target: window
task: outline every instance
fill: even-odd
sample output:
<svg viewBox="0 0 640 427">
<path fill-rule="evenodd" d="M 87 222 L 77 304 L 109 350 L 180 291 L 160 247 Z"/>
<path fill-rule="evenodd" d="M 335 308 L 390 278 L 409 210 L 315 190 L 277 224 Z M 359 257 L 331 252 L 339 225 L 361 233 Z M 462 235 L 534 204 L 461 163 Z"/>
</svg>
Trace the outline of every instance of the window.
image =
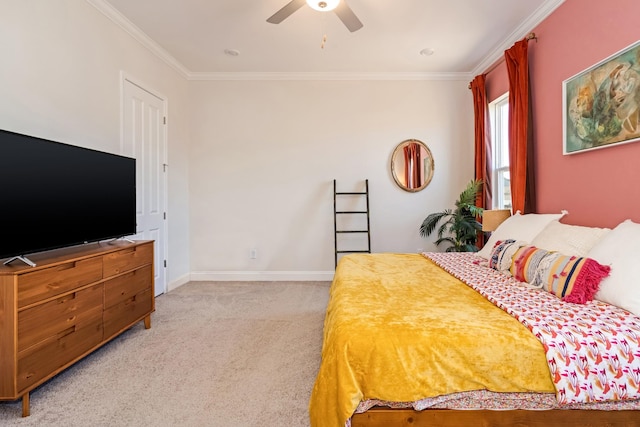
<svg viewBox="0 0 640 427">
<path fill-rule="evenodd" d="M 509 151 L 508 144 L 509 140 L 508 131 L 509 105 L 508 92 L 489 104 L 489 111 L 491 127 L 491 138 L 493 158 L 492 183 L 493 204 L 492 209 L 511 209 L 512 205 L 510 183 L 509 160 Z"/>
</svg>

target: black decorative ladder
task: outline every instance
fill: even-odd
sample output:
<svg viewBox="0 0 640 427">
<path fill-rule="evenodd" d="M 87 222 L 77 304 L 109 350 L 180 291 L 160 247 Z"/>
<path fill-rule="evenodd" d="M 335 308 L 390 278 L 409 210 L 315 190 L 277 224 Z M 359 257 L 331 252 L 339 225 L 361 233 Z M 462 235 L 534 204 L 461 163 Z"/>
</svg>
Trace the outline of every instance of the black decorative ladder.
<svg viewBox="0 0 640 427">
<path fill-rule="evenodd" d="M 339 254 L 350 253 L 371 253 L 370 221 L 369 212 L 369 192 L 368 179 L 365 180 L 365 192 L 338 192 L 335 178 L 333 181 L 334 193 L 334 231 L 335 253 L 335 266 L 337 267 Z M 358 233 L 367 234 L 366 249 L 356 250 L 338 250 L 338 235 L 343 233 Z M 344 229 L 338 230 L 338 215 L 366 215 L 366 229 L 358 229 L 354 230 L 350 229 Z M 337 198 L 341 196 L 350 196 L 365 197 L 365 210 L 338 210 Z"/>
</svg>

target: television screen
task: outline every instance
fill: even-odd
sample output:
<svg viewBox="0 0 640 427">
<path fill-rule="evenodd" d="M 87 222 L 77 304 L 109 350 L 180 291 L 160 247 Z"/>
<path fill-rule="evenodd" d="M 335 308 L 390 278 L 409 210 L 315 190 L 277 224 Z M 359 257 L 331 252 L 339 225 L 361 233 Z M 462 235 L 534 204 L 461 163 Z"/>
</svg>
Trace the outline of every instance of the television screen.
<svg viewBox="0 0 640 427">
<path fill-rule="evenodd" d="M 23 256 L 36 252 L 132 235 L 136 233 L 136 192 L 135 159 L 6 131 L 0 130 L 0 228 L 0 258 Z"/>
</svg>

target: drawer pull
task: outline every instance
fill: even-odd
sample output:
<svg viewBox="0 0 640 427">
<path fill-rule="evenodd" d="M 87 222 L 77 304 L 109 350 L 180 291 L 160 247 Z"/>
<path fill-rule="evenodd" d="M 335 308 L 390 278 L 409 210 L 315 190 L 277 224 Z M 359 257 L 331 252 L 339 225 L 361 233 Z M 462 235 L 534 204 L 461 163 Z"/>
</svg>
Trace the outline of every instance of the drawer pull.
<svg viewBox="0 0 640 427">
<path fill-rule="evenodd" d="M 127 273 L 122 277 L 125 278 L 130 278 L 136 275 L 137 271 L 138 270 L 133 270 L 135 271 L 132 271 L 128 273 Z"/>
<path fill-rule="evenodd" d="M 76 327 L 75 325 L 65 330 L 60 332 L 57 336 L 58 341 L 59 340 L 75 332 L 76 332 Z"/>
<path fill-rule="evenodd" d="M 58 271 L 62 271 L 74 268 L 76 267 L 76 261 L 68 263 L 59 266 L 56 270 Z"/>
<path fill-rule="evenodd" d="M 73 300 L 77 298 L 77 292 L 74 292 L 57 300 L 58 304 L 63 304 L 69 301 Z"/>
</svg>

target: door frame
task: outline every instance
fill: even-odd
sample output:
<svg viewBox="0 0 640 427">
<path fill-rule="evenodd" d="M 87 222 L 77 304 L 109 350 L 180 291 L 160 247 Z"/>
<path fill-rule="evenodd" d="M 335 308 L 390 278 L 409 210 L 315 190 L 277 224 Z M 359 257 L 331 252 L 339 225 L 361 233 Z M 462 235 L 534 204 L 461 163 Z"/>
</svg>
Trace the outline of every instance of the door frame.
<svg viewBox="0 0 640 427">
<path fill-rule="evenodd" d="M 162 101 L 163 110 L 162 112 L 165 122 L 162 128 L 164 143 L 162 151 L 158 157 L 160 160 L 163 171 L 162 177 L 163 193 L 163 204 L 162 209 L 165 214 L 165 218 L 162 224 L 162 230 L 164 238 L 164 242 L 159 242 L 162 246 L 164 259 L 160 261 L 164 264 L 154 268 L 164 268 L 164 279 L 163 288 L 161 294 L 168 292 L 169 288 L 168 271 L 169 260 L 168 245 L 168 226 L 169 216 L 167 212 L 168 208 L 168 128 L 169 124 L 168 113 L 168 98 L 148 84 L 124 71 L 120 71 L 120 152 L 124 154 L 125 134 L 125 116 L 124 95 L 126 82 L 133 84 L 148 92 Z M 154 293 L 158 292 L 157 285 Z"/>
</svg>

